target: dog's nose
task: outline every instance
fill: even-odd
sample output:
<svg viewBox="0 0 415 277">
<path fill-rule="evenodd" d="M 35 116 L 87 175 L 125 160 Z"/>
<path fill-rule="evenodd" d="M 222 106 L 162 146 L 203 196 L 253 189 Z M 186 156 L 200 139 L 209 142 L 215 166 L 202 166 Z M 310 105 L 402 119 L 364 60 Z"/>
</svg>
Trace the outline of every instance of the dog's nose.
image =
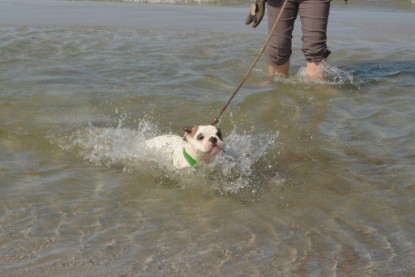
<svg viewBox="0 0 415 277">
<path fill-rule="evenodd" d="M 217 143 L 217 138 L 216 137 L 212 137 L 208 140 L 214 145 L 218 144 Z"/>
</svg>

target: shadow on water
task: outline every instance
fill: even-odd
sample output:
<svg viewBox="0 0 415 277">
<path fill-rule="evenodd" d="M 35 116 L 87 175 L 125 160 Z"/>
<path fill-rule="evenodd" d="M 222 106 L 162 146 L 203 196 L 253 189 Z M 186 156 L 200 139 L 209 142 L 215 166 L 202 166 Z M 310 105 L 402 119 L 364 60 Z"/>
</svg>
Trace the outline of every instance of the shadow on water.
<svg viewBox="0 0 415 277">
<path fill-rule="evenodd" d="M 403 86 L 408 85 L 414 85 L 415 71 L 415 61 L 379 61 L 377 62 L 373 62 L 359 63 L 346 66 L 342 67 L 342 69 L 348 72 L 360 80 L 361 85 L 367 86 L 374 85 L 391 82 L 393 82 L 397 85 Z"/>
</svg>

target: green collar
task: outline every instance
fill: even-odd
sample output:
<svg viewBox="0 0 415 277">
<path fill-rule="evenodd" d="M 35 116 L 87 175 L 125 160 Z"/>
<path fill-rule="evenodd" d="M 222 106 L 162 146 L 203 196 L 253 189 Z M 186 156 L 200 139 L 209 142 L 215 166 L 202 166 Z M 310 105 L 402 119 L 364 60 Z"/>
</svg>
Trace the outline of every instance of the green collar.
<svg viewBox="0 0 415 277">
<path fill-rule="evenodd" d="M 197 161 L 192 158 L 186 151 L 184 147 L 183 148 L 183 153 L 184 157 L 191 167 L 195 167 L 197 165 Z"/>
</svg>

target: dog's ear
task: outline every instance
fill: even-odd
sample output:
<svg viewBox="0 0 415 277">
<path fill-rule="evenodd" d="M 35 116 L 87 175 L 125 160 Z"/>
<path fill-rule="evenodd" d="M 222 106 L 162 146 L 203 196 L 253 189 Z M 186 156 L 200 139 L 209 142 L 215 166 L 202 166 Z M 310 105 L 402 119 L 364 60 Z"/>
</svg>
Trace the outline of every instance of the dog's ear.
<svg viewBox="0 0 415 277">
<path fill-rule="evenodd" d="M 191 133 L 192 132 L 192 128 L 190 127 L 186 127 L 182 129 L 186 132 L 184 133 Z"/>
<path fill-rule="evenodd" d="M 223 140 L 222 133 L 220 129 L 218 127 L 217 130 L 217 134 L 216 135 L 221 139 L 219 140 Z"/>
<path fill-rule="evenodd" d="M 187 139 L 188 135 L 192 133 L 192 128 L 190 127 L 186 127 L 182 129 L 186 132 L 185 133 L 183 137 L 183 140 L 187 141 Z"/>
</svg>

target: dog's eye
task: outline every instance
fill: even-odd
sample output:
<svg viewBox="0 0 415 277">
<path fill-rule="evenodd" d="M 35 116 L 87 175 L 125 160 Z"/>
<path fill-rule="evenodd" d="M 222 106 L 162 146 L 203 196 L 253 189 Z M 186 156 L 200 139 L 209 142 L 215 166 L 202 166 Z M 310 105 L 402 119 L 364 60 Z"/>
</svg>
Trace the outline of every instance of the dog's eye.
<svg viewBox="0 0 415 277">
<path fill-rule="evenodd" d="M 197 137 L 197 140 L 203 140 L 204 138 L 203 134 L 199 134 Z"/>
</svg>

